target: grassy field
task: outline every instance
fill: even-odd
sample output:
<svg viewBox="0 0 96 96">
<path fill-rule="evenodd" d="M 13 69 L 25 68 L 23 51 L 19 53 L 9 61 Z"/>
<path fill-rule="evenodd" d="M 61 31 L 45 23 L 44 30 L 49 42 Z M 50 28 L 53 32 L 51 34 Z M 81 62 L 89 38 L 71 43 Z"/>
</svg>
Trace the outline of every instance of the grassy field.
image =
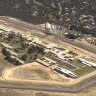
<svg viewBox="0 0 96 96">
<path fill-rule="evenodd" d="M 47 38 L 48 35 L 46 34 L 42 34 L 36 33 L 32 33 L 33 36 L 36 36 L 43 39 L 46 38 Z"/>
<path fill-rule="evenodd" d="M 50 79 L 50 77 L 48 73 L 42 70 L 37 69 L 37 70 L 34 71 L 43 79 Z"/>
<path fill-rule="evenodd" d="M 75 71 L 74 73 L 78 76 L 79 76 L 79 77 L 87 74 L 91 72 L 96 70 L 95 68 L 91 67 L 84 67 L 80 69 Z"/>
<path fill-rule="evenodd" d="M 70 70 L 72 70 L 76 68 L 72 66 L 65 62 L 65 63 L 62 64 L 58 64 L 59 67 L 64 68 Z"/>
<path fill-rule="evenodd" d="M 78 60 L 72 60 L 74 61 L 70 61 L 70 63 L 76 65 L 78 67 L 83 67 L 85 65 L 83 64 Z"/>
</svg>

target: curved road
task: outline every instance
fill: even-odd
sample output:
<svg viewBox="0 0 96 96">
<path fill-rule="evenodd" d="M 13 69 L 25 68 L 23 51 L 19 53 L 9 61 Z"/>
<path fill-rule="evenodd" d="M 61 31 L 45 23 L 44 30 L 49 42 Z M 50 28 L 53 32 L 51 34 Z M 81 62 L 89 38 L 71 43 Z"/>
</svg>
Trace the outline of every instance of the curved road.
<svg viewBox="0 0 96 96">
<path fill-rule="evenodd" d="M 58 15 L 59 14 L 60 16 L 62 12 L 62 8 L 61 4 L 64 3 L 64 0 L 63 1 L 58 3 L 59 9 Z"/>
</svg>

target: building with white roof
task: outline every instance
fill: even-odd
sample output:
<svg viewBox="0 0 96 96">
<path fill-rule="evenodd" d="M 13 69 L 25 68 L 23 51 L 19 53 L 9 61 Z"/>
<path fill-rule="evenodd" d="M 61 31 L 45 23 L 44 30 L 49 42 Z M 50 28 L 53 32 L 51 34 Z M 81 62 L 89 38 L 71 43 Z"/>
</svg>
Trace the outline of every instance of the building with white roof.
<svg viewBox="0 0 96 96">
<path fill-rule="evenodd" d="M 66 69 L 60 68 L 61 67 L 57 67 L 55 68 L 54 69 L 54 70 L 60 73 L 72 78 L 76 78 L 77 76 L 72 72 Z"/>
<path fill-rule="evenodd" d="M 13 47 L 7 44 L 2 42 L 1 45 L 9 49 L 12 49 Z"/>
<path fill-rule="evenodd" d="M 11 32 L 12 30 L 3 25 L 0 25 L 0 29 L 7 32 Z"/>
<path fill-rule="evenodd" d="M 43 59 L 37 59 L 36 61 L 47 67 L 51 66 L 52 64 L 56 64 L 57 62 L 49 58 L 45 57 L 41 58 Z"/>
<path fill-rule="evenodd" d="M 14 56 L 11 56 L 12 59 L 16 59 L 19 63 L 24 64 L 25 62 L 18 58 Z"/>
<path fill-rule="evenodd" d="M 45 25 L 45 29 L 51 29 L 51 24 L 47 22 Z"/>
<path fill-rule="evenodd" d="M 82 58 L 79 58 L 79 61 L 83 62 L 81 63 L 86 65 L 89 66 L 96 67 L 96 64 L 88 61 Z"/>
<path fill-rule="evenodd" d="M 6 49 L 9 53 L 10 51 L 10 54 L 14 56 L 18 56 L 19 55 L 15 52 L 11 50 L 7 49 Z"/>
</svg>

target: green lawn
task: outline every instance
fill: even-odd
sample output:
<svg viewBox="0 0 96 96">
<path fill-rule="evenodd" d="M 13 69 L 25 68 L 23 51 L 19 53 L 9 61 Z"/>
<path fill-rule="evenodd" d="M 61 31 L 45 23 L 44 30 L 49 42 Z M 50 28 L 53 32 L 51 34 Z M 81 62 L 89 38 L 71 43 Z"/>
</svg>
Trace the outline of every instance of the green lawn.
<svg viewBox="0 0 96 96">
<path fill-rule="evenodd" d="M 81 62 L 78 60 L 73 60 L 75 61 L 70 61 L 70 63 L 76 65 L 77 67 L 81 67 L 85 65 L 81 63 L 83 62 Z"/>
<path fill-rule="evenodd" d="M 47 38 L 48 35 L 46 34 L 42 35 L 44 34 L 34 33 L 31 35 L 36 36 L 40 38 Z"/>
<path fill-rule="evenodd" d="M 62 63 L 64 64 L 58 64 L 59 67 L 64 68 L 70 70 L 72 70 L 76 68 L 72 66 L 67 63 Z"/>
<path fill-rule="evenodd" d="M 79 76 L 79 77 L 89 73 L 95 70 L 96 70 L 95 68 L 91 67 L 84 67 L 80 69 L 75 71 L 74 73 L 78 76 Z"/>
</svg>

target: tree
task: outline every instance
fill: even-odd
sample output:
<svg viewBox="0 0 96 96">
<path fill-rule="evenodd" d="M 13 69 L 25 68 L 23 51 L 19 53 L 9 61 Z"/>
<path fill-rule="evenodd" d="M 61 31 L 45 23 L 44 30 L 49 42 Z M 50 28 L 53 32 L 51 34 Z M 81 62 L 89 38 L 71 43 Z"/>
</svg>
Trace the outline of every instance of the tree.
<svg viewBox="0 0 96 96">
<path fill-rule="evenodd" d="M 34 60 L 36 60 L 38 56 L 37 55 L 36 53 L 34 56 Z"/>
<path fill-rule="evenodd" d="M 71 25 L 70 28 L 70 30 L 76 30 L 76 25 Z"/>
<path fill-rule="evenodd" d="M 15 63 L 15 65 L 22 65 L 19 63 L 20 62 L 16 60 Z"/>
<path fill-rule="evenodd" d="M 15 48 L 14 51 L 17 52 L 18 52 L 18 49 Z"/>
<path fill-rule="evenodd" d="M 6 59 L 10 62 L 12 62 L 11 56 L 9 55 L 10 56 L 6 56 L 6 58 L 4 59 Z"/>
<path fill-rule="evenodd" d="M 21 44 L 22 49 L 25 49 L 27 47 L 26 44 L 22 43 Z"/>
<path fill-rule="evenodd" d="M 0 35 L 1 38 L 3 36 L 1 32 Z"/>
<path fill-rule="evenodd" d="M 37 46 L 38 53 L 44 53 L 44 49 L 40 47 Z"/>
<path fill-rule="evenodd" d="M 6 53 L 6 49 L 4 48 L 2 48 L 2 52 L 4 56 Z"/>
<path fill-rule="evenodd" d="M 65 36 L 68 37 L 70 39 L 76 39 L 78 37 L 76 35 L 69 33 Z"/>
<path fill-rule="evenodd" d="M 23 43 L 24 39 L 21 35 L 20 40 L 21 43 L 22 41 Z"/>
<path fill-rule="evenodd" d="M 32 46 L 28 49 L 28 53 L 32 53 L 36 52 L 37 49 L 36 46 Z"/>
<path fill-rule="evenodd" d="M 12 33 L 13 34 L 9 34 L 7 40 L 9 41 L 14 38 L 14 34 Z"/>
<path fill-rule="evenodd" d="M 27 55 L 25 54 L 26 55 L 22 55 L 21 59 L 25 61 L 27 60 Z"/>
<path fill-rule="evenodd" d="M 8 51 L 4 48 L 2 48 L 2 52 L 4 56 L 5 55 L 7 57 L 11 56 L 10 52 Z"/>
</svg>

